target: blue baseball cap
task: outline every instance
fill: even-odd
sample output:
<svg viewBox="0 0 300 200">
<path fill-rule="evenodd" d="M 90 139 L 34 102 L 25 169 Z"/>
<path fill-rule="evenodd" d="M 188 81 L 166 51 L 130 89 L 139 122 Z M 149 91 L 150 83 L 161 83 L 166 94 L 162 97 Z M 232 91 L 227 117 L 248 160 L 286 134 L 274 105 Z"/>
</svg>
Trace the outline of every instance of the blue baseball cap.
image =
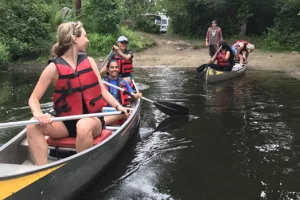
<svg viewBox="0 0 300 200">
<path fill-rule="evenodd" d="M 121 36 L 118 38 L 118 42 L 123 42 L 124 41 L 128 42 L 128 40 L 125 36 Z"/>
</svg>

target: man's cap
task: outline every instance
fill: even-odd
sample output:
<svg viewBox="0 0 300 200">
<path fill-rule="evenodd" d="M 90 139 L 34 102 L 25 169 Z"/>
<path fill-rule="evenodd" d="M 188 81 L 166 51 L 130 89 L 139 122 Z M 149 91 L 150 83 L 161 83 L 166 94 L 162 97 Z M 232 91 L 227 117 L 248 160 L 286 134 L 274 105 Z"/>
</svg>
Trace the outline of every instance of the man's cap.
<svg viewBox="0 0 300 200">
<path fill-rule="evenodd" d="M 125 36 L 121 36 L 118 38 L 118 42 L 123 42 L 124 41 L 128 42 L 128 40 Z"/>
</svg>

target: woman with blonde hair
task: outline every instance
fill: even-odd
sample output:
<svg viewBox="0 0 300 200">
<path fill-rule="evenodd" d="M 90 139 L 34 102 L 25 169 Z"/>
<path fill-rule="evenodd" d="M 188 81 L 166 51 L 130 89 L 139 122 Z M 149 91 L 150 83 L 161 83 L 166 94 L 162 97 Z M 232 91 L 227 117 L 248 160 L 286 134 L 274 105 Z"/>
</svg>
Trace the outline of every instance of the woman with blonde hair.
<svg viewBox="0 0 300 200">
<path fill-rule="evenodd" d="M 251 53 L 255 48 L 255 46 L 249 42 L 244 40 L 238 40 L 232 47 L 236 49 L 237 51 L 236 55 L 239 56 L 241 54 L 242 54 L 244 62 L 247 63 L 247 60 L 250 52 Z M 239 60 L 241 60 L 240 57 Z"/>
<path fill-rule="evenodd" d="M 86 52 L 86 47 L 88 43 L 86 32 L 81 22 L 68 22 L 60 25 L 57 30 L 57 42 L 52 49 L 52 54 L 56 57 L 50 60 L 48 65 L 42 73 L 29 99 L 29 104 L 34 118 L 39 120 L 40 124 L 27 126 L 27 138 L 32 155 L 37 165 L 47 164 L 48 145 L 45 139 L 45 135 L 55 138 L 70 137 L 76 137 L 76 149 L 78 153 L 93 145 L 93 138 L 100 135 L 105 125 L 104 119 L 100 117 L 84 118 L 77 120 L 73 120 L 62 122 L 51 122 L 51 116 L 42 112 L 40 105 L 40 101 L 50 84 L 55 87 L 55 91 L 53 95 L 54 109 L 57 116 L 68 116 L 81 114 L 101 112 L 102 107 L 106 105 L 106 101 L 118 110 L 123 111 L 127 114 L 126 110 L 105 88 L 103 84 L 96 64 L 93 58 L 89 57 L 84 53 L 79 52 Z"/>
</svg>

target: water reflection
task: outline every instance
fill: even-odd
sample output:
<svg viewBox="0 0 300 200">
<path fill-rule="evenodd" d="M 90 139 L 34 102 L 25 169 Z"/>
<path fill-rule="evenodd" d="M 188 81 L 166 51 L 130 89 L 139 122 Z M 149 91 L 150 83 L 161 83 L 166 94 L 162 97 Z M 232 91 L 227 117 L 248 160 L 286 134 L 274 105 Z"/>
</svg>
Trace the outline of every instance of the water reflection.
<svg viewBox="0 0 300 200">
<path fill-rule="evenodd" d="M 186 118 L 169 118 L 158 110 L 154 105 L 147 102 L 142 103 L 142 118 L 139 133 L 127 146 L 117 158 L 100 177 L 78 196 L 78 199 L 229 199 L 233 200 L 250 199 L 300 199 L 300 128 L 299 117 L 300 91 L 296 89 L 300 86 L 300 81 L 286 77 L 279 73 L 248 71 L 245 77 L 212 85 L 205 85 L 194 77 L 194 69 L 158 68 L 149 67 L 136 69 L 136 82 L 142 83 L 144 97 L 155 100 L 164 100 L 190 107 L 190 115 Z M 1 108 L 0 118 L 2 122 L 29 119 L 31 115 L 27 103 L 30 94 L 37 80 L 38 75 L 32 74 L 1 74 L 0 108 Z M 0 142 L 5 142 L 19 131 L 15 129 L 0 130 Z M 42 104 L 44 109 L 51 107 L 51 91 L 48 91 Z"/>
</svg>

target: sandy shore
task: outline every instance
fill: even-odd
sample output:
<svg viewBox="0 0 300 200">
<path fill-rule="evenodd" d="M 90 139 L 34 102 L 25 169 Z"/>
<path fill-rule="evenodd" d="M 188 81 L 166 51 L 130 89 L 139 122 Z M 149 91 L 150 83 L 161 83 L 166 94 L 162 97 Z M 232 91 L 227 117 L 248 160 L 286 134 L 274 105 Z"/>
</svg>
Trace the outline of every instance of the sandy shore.
<svg viewBox="0 0 300 200">
<path fill-rule="evenodd" d="M 136 66 L 154 66 L 177 67 L 192 67 L 196 68 L 200 65 L 208 62 L 210 57 L 208 55 L 208 49 L 204 48 L 194 49 L 195 41 L 181 40 L 170 37 L 160 36 L 152 36 L 156 42 L 156 46 L 140 52 L 135 53 L 134 64 Z M 268 52 L 264 52 L 258 49 L 249 55 L 249 69 L 256 70 L 266 70 L 281 71 L 300 78 L 300 53 L 296 52 L 284 52 L 278 53 Z"/>
<path fill-rule="evenodd" d="M 209 61 L 208 50 L 201 43 L 200 48 L 195 49 L 194 47 L 200 45 L 195 41 L 185 40 L 167 36 L 147 35 L 155 39 L 156 45 L 152 47 L 136 53 L 134 55 L 134 66 L 139 67 L 147 66 L 180 67 L 190 67 L 195 68 Z M 249 56 L 249 69 L 256 70 L 267 70 L 280 71 L 297 78 L 300 79 L 300 53 L 296 52 L 280 52 L 282 53 L 264 52 L 257 49 Z M 47 64 L 40 64 L 33 62 L 25 63 L 19 63 L 9 64 L 8 71 L 33 72 L 42 71 Z M 103 59 L 96 58 L 96 61 L 99 65 Z"/>
</svg>

